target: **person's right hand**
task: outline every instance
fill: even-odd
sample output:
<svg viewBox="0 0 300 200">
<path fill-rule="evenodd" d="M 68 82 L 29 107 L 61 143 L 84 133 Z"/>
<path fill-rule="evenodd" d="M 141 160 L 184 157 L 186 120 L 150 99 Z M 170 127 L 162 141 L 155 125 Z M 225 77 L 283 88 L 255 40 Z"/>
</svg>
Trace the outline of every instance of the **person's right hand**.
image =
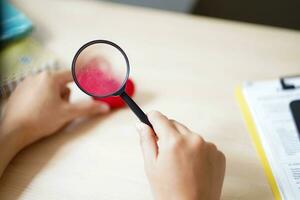
<svg viewBox="0 0 300 200">
<path fill-rule="evenodd" d="M 148 117 L 154 129 L 154 131 L 148 126 L 142 123 L 137 124 L 138 131 L 140 134 L 141 145 L 143 153 L 146 173 L 149 180 L 154 196 L 156 200 L 216 200 L 220 199 L 225 171 L 225 157 L 223 153 L 218 150 L 214 144 L 207 142 L 200 136 L 194 133 L 186 127 L 178 122 L 169 119 L 165 116 L 158 112 L 151 112 Z"/>
</svg>

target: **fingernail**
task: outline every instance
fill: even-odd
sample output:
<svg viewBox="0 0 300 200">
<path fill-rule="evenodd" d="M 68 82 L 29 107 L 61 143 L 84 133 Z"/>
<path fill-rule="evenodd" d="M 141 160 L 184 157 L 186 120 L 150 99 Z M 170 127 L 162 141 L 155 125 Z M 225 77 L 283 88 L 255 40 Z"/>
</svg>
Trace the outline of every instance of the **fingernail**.
<svg viewBox="0 0 300 200">
<path fill-rule="evenodd" d="M 142 123 L 140 122 L 136 124 L 136 127 L 139 133 L 142 133 L 145 129 L 145 125 Z"/>
</svg>

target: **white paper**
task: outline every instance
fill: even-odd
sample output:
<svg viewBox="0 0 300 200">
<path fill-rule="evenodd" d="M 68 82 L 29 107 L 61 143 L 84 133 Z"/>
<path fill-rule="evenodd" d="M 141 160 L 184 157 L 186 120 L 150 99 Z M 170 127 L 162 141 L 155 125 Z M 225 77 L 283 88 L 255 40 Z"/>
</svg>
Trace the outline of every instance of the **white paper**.
<svg viewBox="0 0 300 200">
<path fill-rule="evenodd" d="M 244 95 L 257 128 L 258 134 L 274 176 L 280 191 L 283 200 L 291 200 L 300 199 L 300 139 L 289 106 L 290 102 L 294 100 L 300 99 L 300 89 L 282 90 L 281 86 L 278 80 L 272 81 L 250 82 L 244 84 L 243 91 Z"/>
</svg>

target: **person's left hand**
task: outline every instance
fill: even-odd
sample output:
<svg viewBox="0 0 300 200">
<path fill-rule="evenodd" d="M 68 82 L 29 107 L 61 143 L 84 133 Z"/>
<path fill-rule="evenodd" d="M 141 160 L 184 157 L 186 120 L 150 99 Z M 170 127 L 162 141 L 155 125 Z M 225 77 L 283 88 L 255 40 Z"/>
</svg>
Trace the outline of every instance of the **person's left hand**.
<svg viewBox="0 0 300 200">
<path fill-rule="evenodd" d="M 57 72 L 43 72 L 37 75 L 28 77 L 20 84 L 17 87 L 10 97 L 7 103 L 1 125 L 1 134 L 13 134 L 17 139 L 15 145 L 19 150 L 40 139 L 54 133 L 60 129 L 73 119 L 79 116 L 104 113 L 109 111 L 109 106 L 104 103 L 98 102 L 91 99 L 89 100 L 76 103 L 72 103 L 69 101 L 70 89 L 65 85 L 73 80 L 70 71 L 59 71 Z"/>
</svg>

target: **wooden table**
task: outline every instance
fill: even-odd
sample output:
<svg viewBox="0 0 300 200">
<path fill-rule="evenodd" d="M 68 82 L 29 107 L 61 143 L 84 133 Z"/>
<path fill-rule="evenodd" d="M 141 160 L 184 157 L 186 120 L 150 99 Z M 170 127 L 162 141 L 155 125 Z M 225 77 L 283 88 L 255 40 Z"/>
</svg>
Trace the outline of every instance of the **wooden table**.
<svg viewBox="0 0 300 200">
<path fill-rule="evenodd" d="M 300 70 L 300 32 L 288 30 L 188 15 L 93 1 L 57 1 L 21 0 L 14 2 L 28 14 L 36 26 L 36 36 L 49 48 L 60 56 L 68 66 L 78 48 L 84 43 L 93 39 L 108 39 L 114 41 L 124 48 L 130 59 L 132 71 L 131 75 L 137 85 L 137 92 L 135 99 L 145 111 L 156 109 L 186 124 L 209 140 L 214 142 L 225 152 L 227 159 L 226 175 L 222 198 L 226 200 L 241 199 L 245 200 L 262 199 L 267 200 L 273 197 L 257 155 L 251 143 L 234 96 L 234 87 L 246 80 L 252 80 L 276 78 L 282 75 L 297 74 Z M 76 123 L 71 127 L 26 149 L 17 156 L 6 171 L 0 183 L 0 199 L 6 200 L 27 199 L 45 200 L 60 199 L 105 199 L 109 200 L 116 199 L 151 199 L 151 195 L 143 169 L 143 163 L 139 145 L 139 139 L 134 126 L 137 118 L 126 108 L 104 116 Z M 82 94 L 77 89 L 74 96 Z"/>
</svg>

